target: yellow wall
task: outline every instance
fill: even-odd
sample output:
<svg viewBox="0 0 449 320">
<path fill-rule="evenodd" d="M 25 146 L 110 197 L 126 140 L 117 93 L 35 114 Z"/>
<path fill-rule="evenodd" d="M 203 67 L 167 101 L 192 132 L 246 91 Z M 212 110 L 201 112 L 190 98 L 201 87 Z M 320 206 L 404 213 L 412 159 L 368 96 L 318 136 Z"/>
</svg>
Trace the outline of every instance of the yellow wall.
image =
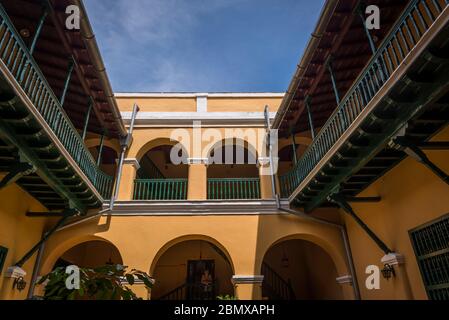
<svg viewBox="0 0 449 320">
<path fill-rule="evenodd" d="M 196 112 L 196 98 L 130 98 L 121 98 L 116 98 L 118 106 L 121 111 L 132 111 L 134 103 L 138 104 L 141 112 Z"/>
<path fill-rule="evenodd" d="M 272 245 L 282 239 L 302 239 L 310 241 L 320 246 L 332 259 L 336 267 L 338 275 L 344 275 L 348 273 L 344 256 L 343 248 L 339 232 L 333 228 L 305 221 L 297 217 L 281 215 L 256 216 L 236 215 L 222 216 L 105 216 L 56 233 L 48 242 L 42 264 L 41 275 L 49 272 L 58 258 L 70 248 L 84 241 L 103 239 L 112 243 L 119 251 L 125 265 L 155 274 L 155 267 L 161 256 L 170 248 L 178 243 L 189 240 L 203 240 L 211 242 L 221 249 L 229 258 L 236 275 L 259 275 L 262 261 L 265 254 Z M 239 298 L 260 298 L 253 287 L 246 293 L 250 296 L 242 296 Z M 352 298 L 351 288 L 343 288 L 346 299 Z"/>
<path fill-rule="evenodd" d="M 428 169 L 411 158 L 407 158 L 397 166 L 363 192 L 360 196 L 382 196 L 382 201 L 378 203 L 353 204 L 355 211 L 376 234 L 393 250 L 403 254 L 406 261 L 404 266 L 400 268 L 397 278 L 381 281 L 381 290 L 367 290 L 364 284 L 366 278 L 365 269 L 367 265 L 377 265 L 382 268 L 380 260 L 384 254 L 350 217 L 345 217 L 356 266 L 360 281 L 361 292 L 364 299 L 428 299 L 424 287 L 408 231 L 449 213 L 449 203 L 448 198 L 449 186 L 439 179 Z M 428 151 L 426 153 L 430 159 L 446 172 L 449 172 L 449 156 L 447 151 Z M 447 129 L 433 140 L 438 141 L 449 141 L 449 130 Z"/>
<path fill-rule="evenodd" d="M 24 264 L 23 268 L 27 273 L 25 279 L 27 286 L 24 291 L 12 290 L 13 280 L 9 278 L 4 278 L 6 269 L 14 264 L 38 242 L 42 235 L 46 221 L 44 218 L 30 218 L 25 216 L 27 211 L 38 212 L 43 212 L 47 211 L 43 206 L 20 188 L 15 183 L 0 190 L 0 245 L 9 249 L 6 260 L 0 278 L 0 299 L 25 299 L 27 294 L 33 270 L 36 254 Z"/>
<path fill-rule="evenodd" d="M 208 112 L 263 112 L 266 106 L 268 104 L 270 112 L 276 112 L 279 108 L 283 98 L 218 98 L 214 98 L 208 97 Z"/>
</svg>

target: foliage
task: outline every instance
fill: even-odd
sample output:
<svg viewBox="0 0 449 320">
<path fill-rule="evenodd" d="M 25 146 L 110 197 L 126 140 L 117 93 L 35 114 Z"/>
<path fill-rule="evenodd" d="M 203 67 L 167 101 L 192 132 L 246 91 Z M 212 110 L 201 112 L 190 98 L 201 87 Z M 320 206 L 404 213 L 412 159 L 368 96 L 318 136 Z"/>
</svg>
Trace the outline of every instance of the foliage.
<svg viewBox="0 0 449 320">
<path fill-rule="evenodd" d="M 217 299 L 220 300 L 237 300 L 239 299 L 235 296 L 232 296 L 228 294 L 229 295 L 223 295 L 217 296 Z"/>
<path fill-rule="evenodd" d="M 66 281 L 70 274 L 66 273 L 66 268 L 62 267 L 58 267 L 50 273 L 44 276 L 39 280 L 38 284 L 42 284 L 46 282 L 44 300 L 73 300 L 77 299 L 90 300 L 141 300 L 136 295 L 129 287 L 134 285 L 136 278 L 142 281 L 146 288 L 150 289 L 154 282 L 152 278 L 144 272 L 133 269 L 129 272 L 126 271 L 127 267 L 120 265 L 108 265 L 96 268 L 79 268 L 80 280 L 79 289 L 68 289 L 66 285 Z"/>
</svg>

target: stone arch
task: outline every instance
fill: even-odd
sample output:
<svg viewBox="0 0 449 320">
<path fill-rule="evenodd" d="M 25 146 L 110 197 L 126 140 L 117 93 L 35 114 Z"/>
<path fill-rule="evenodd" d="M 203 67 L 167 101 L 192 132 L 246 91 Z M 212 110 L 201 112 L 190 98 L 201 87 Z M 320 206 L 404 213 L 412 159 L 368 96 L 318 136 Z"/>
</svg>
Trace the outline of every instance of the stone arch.
<svg viewBox="0 0 449 320">
<path fill-rule="evenodd" d="M 301 234 L 293 234 L 281 238 L 273 242 L 264 253 L 261 262 L 260 273 L 266 277 L 262 288 L 264 296 L 271 299 L 342 299 L 344 296 L 343 288 L 336 282 L 336 278 L 342 274 L 335 259 L 339 259 L 333 251 L 326 245 L 325 241 L 320 241 L 319 237 Z M 277 287 L 282 282 L 281 290 Z"/>
<path fill-rule="evenodd" d="M 150 266 L 150 274 L 155 278 L 156 283 L 151 292 L 152 298 L 159 299 L 191 299 L 196 300 L 211 299 L 215 299 L 217 295 L 224 294 L 234 294 L 235 289 L 232 283 L 231 279 L 234 273 L 234 266 L 231 257 L 225 248 L 216 239 L 203 235 L 186 235 L 168 241 L 163 247 L 159 249 Z M 205 289 L 203 279 L 208 274 L 210 278 L 210 291 Z"/>
<path fill-rule="evenodd" d="M 232 272 L 235 272 L 235 267 L 232 259 L 227 249 L 217 240 L 211 237 L 206 235 L 196 234 L 190 234 L 175 238 L 165 243 L 158 251 L 155 255 L 151 263 L 149 271 L 150 271 L 150 275 L 153 273 L 158 261 L 165 252 L 169 249 L 177 244 L 187 241 L 196 240 L 202 240 L 213 244 L 221 250 L 225 255 L 231 266 Z"/>
<path fill-rule="evenodd" d="M 220 148 L 237 145 L 242 147 L 246 149 L 249 153 L 253 155 L 255 160 L 257 161 L 259 154 L 259 153 L 256 146 L 247 139 L 238 138 L 234 137 L 229 137 L 215 142 L 207 151 L 206 156 L 208 158 L 210 158 L 212 153 L 216 150 Z"/>
<path fill-rule="evenodd" d="M 123 262 L 123 253 L 119 251 L 119 247 L 109 240 L 105 238 L 99 236 L 93 235 L 84 235 L 68 239 L 54 247 L 51 252 L 47 255 L 41 266 L 40 274 L 46 274 L 50 272 L 58 259 L 65 253 L 69 250 L 81 244 L 94 241 L 101 241 L 113 246 L 118 252 Z"/>
<path fill-rule="evenodd" d="M 103 141 L 104 146 L 106 146 L 114 150 L 117 154 L 117 155 L 120 154 L 120 146 L 117 140 L 109 139 L 106 136 Z M 85 140 L 85 145 L 87 148 L 88 149 L 99 146 L 101 142 L 101 138 L 99 137 L 95 137 L 97 138 L 90 138 Z"/>
<path fill-rule="evenodd" d="M 180 144 L 182 148 L 183 152 L 183 156 L 188 159 L 189 155 L 188 148 L 181 142 L 169 138 L 163 137 L 151 140 L 142 145 L 136 154 L 136 158 L 139 162 L 145 154 L 151 150 L 157 147 L 166 145 L 173 146 Z"/>
<path fill-rule="evenodd" d="M 260 254 L 256 261 L 256 270 L 260 270 L 262 265 L 263 259 L 268 251 L 276 245 L 282 242 L 290 240 L 302 240 L 310 242 L 316 245 L 325 251 L 329 256 L 332 260 L 339 274 L 347 274 L 347 265 L 345 260 L 334 246 L 327 240 L 323 238 L 313 234 L 307 233 L 291 233 L 293 234 L 286 235 L 273 241 L 268 245 L 260 249 Z"/>
</svg>

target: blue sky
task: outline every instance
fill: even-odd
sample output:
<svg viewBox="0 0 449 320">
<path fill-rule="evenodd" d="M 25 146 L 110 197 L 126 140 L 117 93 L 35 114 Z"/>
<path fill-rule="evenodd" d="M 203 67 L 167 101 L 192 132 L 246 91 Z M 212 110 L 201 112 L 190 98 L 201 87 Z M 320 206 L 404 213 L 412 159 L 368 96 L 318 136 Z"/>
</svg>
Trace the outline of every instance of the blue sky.
<svg viewBox="0 0 449 320">
<path fill-rule="evenodd" d="M 286 90 L 300 58 L 317 21 L 324 0 L 143 0 L 84 0 L 114 91 L 119 92 L 282 92 Z"/>
</svg>

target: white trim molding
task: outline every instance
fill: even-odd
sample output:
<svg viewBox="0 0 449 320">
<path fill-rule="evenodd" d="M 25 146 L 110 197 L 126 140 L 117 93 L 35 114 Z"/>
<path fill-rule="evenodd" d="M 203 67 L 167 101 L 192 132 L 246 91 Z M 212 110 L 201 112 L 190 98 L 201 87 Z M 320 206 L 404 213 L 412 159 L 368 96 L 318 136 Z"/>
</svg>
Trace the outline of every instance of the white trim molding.
<svg viewBox="0 0 449 320">
<path fill-rule="evenodd" d="M 181 200 L 159 201 L 144 200 L 140 201 L 134 200 L 129 201 L 116 201 L 112 211 L 105 211 L 102 215 L 123 216 L 218 216 L 235 215 L 239 216 L 268 215 L 290 215 L 278 209 L 275 200 Z M 288 202 L 285 200 L 281 200 L 281 206 L 288 209 Z M 109 201 L 103 202 L 103 210 L 109 209 Z"/>
<path fill-rule="evenodd" d="M 395 253 L 390 253 L 381 258 L 381 263 L 385 265 L 386 264 L 391 265 L 389 266 L 401 265 L 405 263 L 405 259 L 403 255 L 398 253 L 397 253 L 393 252 Z"/>
<path fill-rule="evenodd" d="M 262 285 L 263 279 L 264 281 L 264 276 L 262 275 L 233 275 L 231 279 L 231 283 L 232 281 L 233 285 L 244 284 L 255 284 Z"/>
<path fill-rule="evenodd" d="M 341 285 L 345 284 L 349 284 L 351 285 L 353 284 L 353 280 L 351 275 L 343 275 L 345 276 L 341 276 L 336 278 L 336 282 Z"/>
<path fill-rule="evenodd" d="M 140 165 L 139 161 L 135 158 L 126 158 L 125 160 L 124 158 L 123 164 L 129 164 L 133 165 L 136 170 L 139 170 L 140 169 Z"/>
<path fill-rule="evenodd" d="M 139 112 L 137 115 L 135 125 L 137 126 L 160 127 L 177 127 L 181 126 L 192 127 L 194 121 L 201 121 L 201 124 L 205 126 L 231 126 L 238 127 L 244 125 L 245 127 L 252 125 L 252 126 L 265 127 L 265 120 L 263 112 Z M 132 112 L 120 112 L 125 125 L 129 125 L 132 117 Z M 270 112 L 270 119 L 272 120 L 276 117 L 276 112 Z"/>
</svg>

